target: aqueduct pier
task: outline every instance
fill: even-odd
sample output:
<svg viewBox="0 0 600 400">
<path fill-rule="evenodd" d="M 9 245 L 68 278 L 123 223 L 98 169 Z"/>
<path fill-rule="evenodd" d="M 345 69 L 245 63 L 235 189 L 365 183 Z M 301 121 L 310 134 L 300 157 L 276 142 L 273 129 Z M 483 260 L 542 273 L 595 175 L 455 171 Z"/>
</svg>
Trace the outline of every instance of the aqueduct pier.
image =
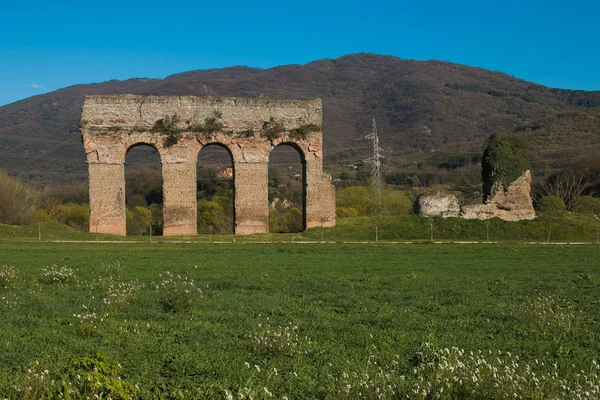
<svg viewBox="0 0 600 400">
<path fill-rule="evenodd" d="M 335 225 L 335 190 L 328 175 L 323 172 L 322 104 L 320 99 L 306 101 L 288 100 L 175 96 L 94 95 L 85 97 L 80 125 L 89 169 L 90 231 L 118 235 L 126 235 L 126 217 L 124 164 L 127 151 L 134 145 L 147 144 L 157 149 L 161 159 L 163 182 L 163 235 L 196 235 L 197 229 L 196 171 L 198 153 L 205 145 L 216 144 L 226 147 L 232 157 L 234 186 L 234 233 L 243 235 L 268 232 L 268 165 L 270 152 L 280 144 L 290 145 L 300 153 L 303 165 L 304 223 L 305 228 Z"/>
</svg>

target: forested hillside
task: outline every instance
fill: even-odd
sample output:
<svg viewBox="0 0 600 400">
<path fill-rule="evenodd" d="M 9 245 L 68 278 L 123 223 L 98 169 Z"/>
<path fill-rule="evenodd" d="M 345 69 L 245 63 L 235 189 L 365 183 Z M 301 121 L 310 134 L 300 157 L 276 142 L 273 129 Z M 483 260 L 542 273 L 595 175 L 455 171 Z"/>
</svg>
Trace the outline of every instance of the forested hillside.
<svg viewBox="0 0 600 400">
<path fill-rule="evenodd" d="M 600 142 L 600 93 L 552 89 L 517 79 L 502 73 L 437 61 L 415 61 L 370 54 L 356 54 L 333 59 L 320 60 L 304 65 L 288 65 L 265 70 L 243 67 L 184 72 L 161 79 L 135 79 L 73 86 L 0 107 L 0 167 L 30 183 L 45 185 L 62 184 L 86 179 L 85 155 L 77 126 L 84 94 L 126 93 L 156 95 L 260 96 L 297 99 L 322 98 L 324 110 L 325 167 L 340 184 L 362 182 L 366 176 L 359 165 L 348 167 L 368 156 L 368 141 L 356 141 L 371 130 L 372 117 L 376 118 L 382 144 L 387 151 L 384 167 L 388 184 L 403 185 L 418 180 L 420 184 L 451 183 L 476 186 L 479 178 L 479 159 L 487 137 L 494 133 L 514 133 L 523 138 L 530 146 L 535 180 L 568 166 L 596 160 Z M 137 158 L 146 157 L 142 151 Z"/>
</svg>

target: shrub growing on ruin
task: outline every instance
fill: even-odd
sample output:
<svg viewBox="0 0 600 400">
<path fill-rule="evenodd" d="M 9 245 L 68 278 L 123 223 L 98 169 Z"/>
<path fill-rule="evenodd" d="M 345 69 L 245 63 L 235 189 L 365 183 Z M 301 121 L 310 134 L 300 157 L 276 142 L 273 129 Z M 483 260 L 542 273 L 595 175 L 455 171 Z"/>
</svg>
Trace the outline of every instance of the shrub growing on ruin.
<svg viewBox="0 0 600 400">
<path fill-rule="evenodd" d="M 212 116 L 205 118 L 203 124 L 196 124 L 190 125 L 190 130 L 197 133 L 205 133 L 212 134 L 223 130 L 224 125 L 221 121 L 222 113 L 218 111 L 213 111 Z"/>
<path fill-rule="evenodd" d="M 290 137 L 297 140 L 301 140 L 306 139 L 308 133 L 312 132 L 316 132 L 321 130 L 321 126 L 314 124 L 310 123 L 312 124 L 305 124 L 291 130 L 290 133 Z"/>
<path fill-rule="evenodd" d="M 482 157 L 482 178 L 484 186 L 484 193 L 486 196 L 494 193 L 500 183 L 503 187 L 504 191 L 527 170 L 530 169 L 530 157 L 526 150 L 525 144 L 523 140 L 515 136 L 510 135 L 504 136 L 497 136 L 493 135 L 490 139 Z"/>
<path fill-rule="evenodd" d="M 176 113 L 170 116 L 168 115 L 163 118 L 156 121 L 151 129 L 152 132 L 162 133 L 167 135 L 165 142 L 165 146 L 168 147 L 175 145 L 179 140 L 181 135 L 179 129 L 177 129 L 177 125 L 181 119 Z"/>
<path fill-rule="evenodd" d="M 268 140 L 273 140 L 279 138 L 284 131 L 285 133 L 285 128 L 282 122 L 274 119 L 272 116 L 268 121 L 264 121 L 261 131 L 261 136 L 270 139 Z"/>
</svg>

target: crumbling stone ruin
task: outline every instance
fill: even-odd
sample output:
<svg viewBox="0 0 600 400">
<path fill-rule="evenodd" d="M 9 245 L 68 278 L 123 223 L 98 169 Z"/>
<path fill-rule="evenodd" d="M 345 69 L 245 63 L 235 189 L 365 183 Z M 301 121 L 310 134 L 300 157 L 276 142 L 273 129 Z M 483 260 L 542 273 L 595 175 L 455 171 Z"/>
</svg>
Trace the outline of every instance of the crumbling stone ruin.
<svg viewBox="0 0 600 400">
<path fill-rule="evenodd" d="M 440 217 L 445 218 L 460 217 L 460 205 L 455 195 L 438 192 L 429 196 L 424 194 L 419 196 L 416 201 L 415 207 L 418 214 L 423 217 Z"/>
<path fill-rule="evenodd" d="M 292 146 L 300 153 L 304 172 L 304 224 L 305 228 L 335 225 L 335 190 L 328 175 L 323 172 L 322 104 L 320 99 L 305 101 L 287 100 L 177 96 L 95 95 L 85 97 L 82 113 L 81 129 L 89 167 L 90 231 L 118 235 L 126 235 L 124 162 L 128 149 L 137 144 L 147 144 L 157 148 L 162 164 L 163 186 L 163 235 L 195 235 L 197 231 L 196 172 L 197 155 L 204 146 L 215 143 L 227 149 L 233 160 L 235 234 L 245 235 L 268 232 L 269 203 L 268 198 L 268 165 L 270 152 L 278 145 L 285 144 Z"/>
<path fill-rule="evenodd" d="M 527 170 L 505 190 L 500 182 L 496 182 L 493 188 L 488 193 L 484 195 L 484 203 L 482 204 L 463 206 L 461 210 L 462 217 L 468 219 L 490 219 L 496 217 L 508 221 L 530 220 L 535 218 L 535 209 L 534 211 L 531 195 L 531 175 L 530 170 Z"/>
<path fill-rule="evenodd" d="M 496 182 L 493 187 L 489 187 L 484 195 L 484 200 L 483 204 L 465 205 L 460 207 L 457 199 L 454 195 L 440 192 L 430 195 L 419 195 L 414 206 L 421 217 L 438 217 L 447 218 L 458 217 L 468 219 L 484 219 L 498 218 L 508 221 L 530 220 L 535 218 L 535 211 L 533 207 L 531 195 L 531 173 L 527 170 L 505 190 L 500 182 Z"/>
</svg>

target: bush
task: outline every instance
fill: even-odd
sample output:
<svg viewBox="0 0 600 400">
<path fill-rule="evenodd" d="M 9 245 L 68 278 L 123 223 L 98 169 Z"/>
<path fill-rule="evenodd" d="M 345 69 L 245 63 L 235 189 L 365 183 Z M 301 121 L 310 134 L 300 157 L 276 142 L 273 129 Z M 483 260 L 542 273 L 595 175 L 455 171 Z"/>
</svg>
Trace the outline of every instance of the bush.
<svg viewBox="0 0 600 400">
<path fill-rule="evenodd" d="M 89 205 L 85 204 L 66 204 L 56 207 L 56 221 L 70 226 L 75 229 L 83 231 L 87 231 L 89 224 Z"/>
<path fill-rule="evenodd" d="M 184 276 L 176 275 L 168 271 L 160 275 L 161 283 L 156 286 L 159 302 L 164 311 L 173 313 L 190 311 L 202 297 L 202 292 L 200 288 L 196 287 L 194 280 Z"/>
<path fill-rule="evenodd" d="M 121 365 L 102 353 L 96 353 L 96 355 L 75 361 L 70 366 L 55 370 L 37 361 L 32 364 L 21 377 L 17 384 L 13 386 L 14 391 L 12 399 L 49 399 L 53 398 L 84 399 L 132 399 L 138 392 L 137 386 L 125 380 L 121 375 Z"/>
<path fill-rule="evenodd" d="M 222 117 L 222 113 L 215 110 L 213 113 L 212 117 L 208 117 L 204 119 L 204 123 L 202 124 L 191 125 L 189 128 L 193 131 L 199 133 L 205 133 L 212 134 L 223 130 L 224 124 L 220 121 Z"/>
<path fill-rule="evenodd" d="M 305 124 L 291 130 L 289 136 L 294 139 L 298 140 L 302 140 L 306 139 L 308 133 L 313 132 L 317 132 L 321 130 L 321 128 L 319 125 L 311 124 Z"/>
<path fill-rule="evenodd" d="M 25 225 L 31 223 L 34 219 L 39 197 L 38 193 L 34 189 L 24 185 L 16 178 L 10 177 L 5 171 L 0 171 L 0 223 L 11 225 Z"/>
<path fill-rule="evenodd" d="M 519 138 L 515 136 L 492 136 L 482 157 L 482 177 L 484 185 L 484 195 L 492 195 L 500 183 L 505 191 L 506 191 L 510 185 L 523 174 L 526 170 L 530 169 L 530 159 L 525 147 L 524 142 Z"/>
<path fill-rule="evenodd" d="M 359 216 L 364 216 L 369 214 L 369 210 L 371 206 L 372 197 L 371 197 L 367 188 L 363 186 L 346 187 L 339 191 L 337 197 L 337 206 L 340 207 L 352 208 L 356 210 Z"/>
<path fill-rule="evenodd" d="M 67 266 L 59 267 L 56 264 L 50 267 L 46 267 L 42 269 L 42 276 L 40 280 L 44 283 L 51 284 L 66 284 L 71 283 L 76 281 L 75 271 Z"/>
<path fill-rule="evenodd" d="M 575 202 L 572 208 L 572 212 L 573 211 L 580 214 L 592 214 L 600 216 L 600 198 L 596 198 L 591 196 L 582 196 Z"/>
<path fill-rule="evenodd" d="M 139 206 L 135 206 L 132 211 L 126 209 L 127 229 L 127 234 L 139 235 L 148 234 L 152 220 L 152 212 L 148 208 Z"/>
<path fill-rule="evenodd" d="M 269 121 L 264 121 L 261 131 L 261 136 L 273 140 L 279 138 L 282 133 L 285 132 L 285 128 L 282 122 L 275 119 L 271 117 Z"/>
<path fill-rule="evenodd" d="M 336 207 L 336 217 L 341 219 L 342 218 L 351 218 L 358 217 L 358 212 L 355 208 L 351 207 Z"/>
<path fill-rule="evenodd" d="M 52 222 L 52 218 L 43 210 L 39 209 L 35 212 L 34 217 L 35 215 L 34 220 L 36 222 Z"/>
<path fill-rule="evenodd" d="M 4 265 L 0 267 L 0 287 L 6 288 L 7 287 L 13 282 L 17 280 L 18 278 L 19 273 L 17 269 L 11 266 Z"/>
<path fill-rule="evenodd" d="M 413 202 L 405 195 L 401 192 L 396 190 L 383 190 L 382 193 L 383 213 L 386 215 L 399 215 L 406 214 L 411 212 L 413 208 Z"/>
<path fill-rule="evenodd" d="M 214 196 L 212 200 L 203 199 L 198 201 L 197 208 L 197 225 L 199 233 L 210 233 L 223 234 L 232 233 L 233 222 L 232 219 L 232 212 L 226 212 L 226 208 L 231 208 L 229 199 L 221 196 Z"/>
<path fill-rule="evenodd" d="M 336 215 L 339 211 L 338 217 L 343 218 L 372 215 L 377 212 L 375 210 L 379 208 L 374 199 L 374 197 L 367 187 L 361 186 L 355 186 L 342 189 L 338 192 Z M 381 191 L 382 210 L 380 211 L 385 215 L 403 215 L 411 212 L 414 203 L 401 191 L 389 189 L 385 189 Z"/>
<path fill-rule="evenodd" d="M 564 202 L 561 198 L 554 196 L 546 196 L 541 198 L 538 202 L 537 207 L 539 212 L 545 213 L 549 213 L 556 216 L 562 215 L 566 211 L 566 207 Z"/>
<path fill-rule="evenodd" d="M 165 142 L 165 147 L 170 147 L 176 144 L 179 140 L 181 135 L 180 131 L 177 126 L 181 119 L 176 113 L 171 116 L 168 115 L 163 118 L 156 121 L 151 129 L 152 132 L 161 133 L 167 135 Z"/>
</svg>

